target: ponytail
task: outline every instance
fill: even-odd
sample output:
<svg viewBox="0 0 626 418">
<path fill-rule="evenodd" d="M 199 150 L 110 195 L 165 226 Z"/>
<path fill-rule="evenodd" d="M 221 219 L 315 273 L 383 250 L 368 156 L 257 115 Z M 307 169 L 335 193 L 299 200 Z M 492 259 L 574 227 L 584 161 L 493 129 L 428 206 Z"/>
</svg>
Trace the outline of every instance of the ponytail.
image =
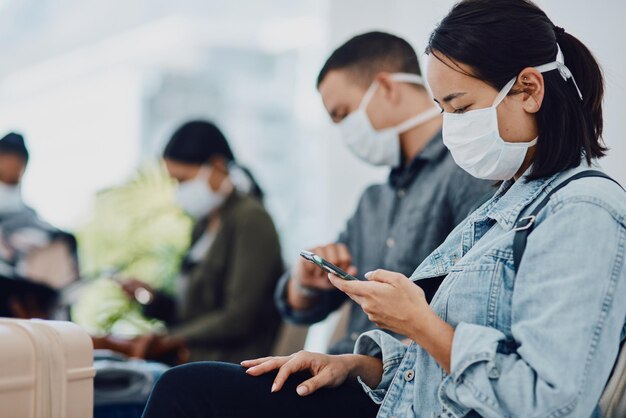
<svg viewBox="0 0 626 418">
<path fill-rule="evenodd" d="M 558 42 L 565 58 L 565 64 L 571 71 L 583 95 L 582 105 L 588 131 L 591 140 L 586 145 L 585 152 L 588 163 L 591 156 L 600 157 L 605 155 L 607 149 L 602 142 L 603 122 L 602 104 L 604 93 L 604 85 L 602 71 L 593 55 L 587 47 L 574 36 L 566 32 L 561 28 L 555 27 Z"/>
<path fill-rule="evenodd" d="M 233 161 L 229 165 L 229 175 L 233 184 L 237 190 L 243 193 L 255 198 L 261 202 L 263 202 L 264 192 L 249 169 Z"/>
</svg>

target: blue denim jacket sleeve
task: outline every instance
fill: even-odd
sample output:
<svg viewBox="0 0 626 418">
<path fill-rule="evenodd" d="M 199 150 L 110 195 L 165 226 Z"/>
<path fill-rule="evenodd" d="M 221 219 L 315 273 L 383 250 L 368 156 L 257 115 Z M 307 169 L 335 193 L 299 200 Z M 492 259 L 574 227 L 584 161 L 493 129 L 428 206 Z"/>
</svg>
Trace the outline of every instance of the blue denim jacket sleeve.
<svg viewBox="0 0 626 418">
<path fill-rule="evenodd" d="M 375 388 L 371 388 L 364 383 L 359 376 L 358 380 L 365 391 L 375 403 L 381 404 L 388 389 L 395 375 L 399 365 L 402 361 L 407 348 L 404 344 L 392 336 L 380 330 L 373 330 L 364 333 L 358 338 L 355 345 L 354 354 L 361 354 L 381 358 L 383 363 L 383 374 L 380 384 Z"/>
<path fill-rule="evenodd" d="M 622 205 L 612 206 L 603 199 L 591 196 L 560 197 L 558 192 L 538 217 L 536 229 L 529 235 L 527 247 L 515 279 L 510 285 L 514 287 L 511 311 L 511 331 L 514 341 L 506 341 L 505 335 L 496 329 L 476 324 L 461 323 L 456 326 L 451 359 L 451 373 L 440 386 L 439 397 L 443 404 L 461 416 L 473 410 L 485 417 L 558 417 L 563 416 L 588 417 L 592 415 L 614 364 L 626 314 L 626 305 L 623 298 L 626 293 L 626 270 L 624 260 L 626 241 L 626 213 Z M 595 243 L 592 249 L 587 243 Z"/>
</svg>

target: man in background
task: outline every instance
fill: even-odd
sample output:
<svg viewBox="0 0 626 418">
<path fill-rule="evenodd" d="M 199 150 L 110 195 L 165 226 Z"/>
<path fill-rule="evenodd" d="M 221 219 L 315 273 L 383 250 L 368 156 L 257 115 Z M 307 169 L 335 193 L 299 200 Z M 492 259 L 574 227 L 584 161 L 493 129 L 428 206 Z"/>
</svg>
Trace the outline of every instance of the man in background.
<svg viewBox="0 0 626 418">
<path fill-rule="evenodd" d="M 370 32 L 352 38 L 333 52 L 319 73 L 317 87 L 327 112 L 338 127 L 346 146 L 358 157 L 372 165 L 390 167 L 388 182 L 370 186 L 362 195 L 355 213 L 349 220 L 344 231 L 335 242 L 310 250 L 353 275 L 363 276 L 366 272 L 381 268 L 409 276 L 425 257 L 433 251 L 491 188 L 490 183 L 475 179 L 457 166 L 443 143 L 441 134 L 442 118 L 422 80 L 417 55 L 408 42 L 388 33 Z M 275 300 L 284 318 L 294 324 L 311 324 L 321 321 L 347 301 L 347 296 L 333 287 L 323 270 L 304 260 L 299 260 L 291 270 L 282 277 L 276 289 Z M 347 335 L 330 348 L 331 353 L 351 353 L 358 335 L 375 327 L 356 303 L 351 301 Z M 429 298 L 433 296 L 441 281 L 419 282 Z"/>
</svg>

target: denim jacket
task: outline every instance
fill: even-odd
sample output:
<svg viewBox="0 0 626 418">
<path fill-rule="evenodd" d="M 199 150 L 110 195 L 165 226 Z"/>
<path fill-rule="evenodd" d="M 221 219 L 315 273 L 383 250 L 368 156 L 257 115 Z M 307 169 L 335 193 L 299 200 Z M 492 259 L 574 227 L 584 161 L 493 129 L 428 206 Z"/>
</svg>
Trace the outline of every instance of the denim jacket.
<svg viewBox="0 0 626 418">
<path fill-rule="evenodd" d="M 619 345 L 626 335 L 626 194 L 613 182 L 600 178 L 585 178 L 574 181 L 553 195 L 549 204 L 537 215 L 534 231 L 529 235 L 526 249 L 516 274 L 514 270 L 512 246 L 516 218 L 532 210 L 554 186 L 574 174 L 589 168 L 584 164 L 577 168 L 560 173 L 550 178 L 528 181 L 504 182 L 494 197 L 475 211 L 453 231 L 442 245 L 423 261 L 410 278 L 418 284 L 424 278 L 447 276 L 431 302 L 431 308 L 455 329 L 451 359 L 451 373 L 447 374 L 426 351 L 414 343 L 408 347 L 379 331 L 371 331 L 360 336 L 354 352 L 382 357 L 384 373 L 381 383 L 374 390 L 361 383 L 372 399 L 381 405 L 378 417 L 559 417 L 563 416 L 587 418 L 597 413 L 597 405 L 618 354 Z"/>
</svg>

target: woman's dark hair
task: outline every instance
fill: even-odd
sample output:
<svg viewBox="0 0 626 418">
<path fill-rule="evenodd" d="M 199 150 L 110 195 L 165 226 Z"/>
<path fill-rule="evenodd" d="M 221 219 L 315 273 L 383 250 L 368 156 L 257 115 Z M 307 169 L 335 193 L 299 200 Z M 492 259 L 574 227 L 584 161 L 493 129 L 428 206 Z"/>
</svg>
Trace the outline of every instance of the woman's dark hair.
<svg viewBox="0 0 626 418">
<path fill-rule="evenodd" d="M 555 61 L 557 57 L 557 41 L 564 56 L 564 64 L 569 68 L 583 96 L 582 102 L 573 81 L 563 79 L 557 69 L 543 74 L 545 93 L 541 107 L 536 115 L 539 133 L 537 147 L 529 180 L 551 176 L 561 171 L 579 166 L 582 152 L 588 163 L 605 155 L 607 149 L 602 140 L 603 121 L 602 106 L 604 87 L 601 69 L 589 49 L 573 36 L 554 24 L 538 6 L 527 0 L 465 0 L 456 4 L 431 34 L 426 53 L 431 54 L 436 58 L 441 54 L 453 60 L 471 66 L 474 77 L 481 79 L 498 90 L 527 67 L 537 66 Z M 518 90 L 509 94 L 522 93 Z"/>
<path fill-rule="evenodd" d="M 209 162 L 212 157 L 219 156 L 230 162 L 234 160 L 234 155 L 223 133 L 213 123 L 197 120 L 199 121 L 191 121 L 184 124 L 176 130 L 167 144 L 163 152 L 164 158 L 183 163 L 201 165 Z"/>
<path fill-rule="evenodd" d="M 220 157 L 225 159 L 227 163 L 236 164 L 250 179 L 252 184 L 252 188 L 249 193 L 262 201 L 263 193 L 260 187 L 248 169 L 237 164 L 233 153 L 225 137 L 218 127 L 211 122 L 200 120 L 194 120 L 186 123 L 176 130 L 167 144 L 163 152 L 163 158 L 182 163 L 187 164 L 201 165 L 209 163 L 212 158 L 216 157 Z"/>
</svg>

